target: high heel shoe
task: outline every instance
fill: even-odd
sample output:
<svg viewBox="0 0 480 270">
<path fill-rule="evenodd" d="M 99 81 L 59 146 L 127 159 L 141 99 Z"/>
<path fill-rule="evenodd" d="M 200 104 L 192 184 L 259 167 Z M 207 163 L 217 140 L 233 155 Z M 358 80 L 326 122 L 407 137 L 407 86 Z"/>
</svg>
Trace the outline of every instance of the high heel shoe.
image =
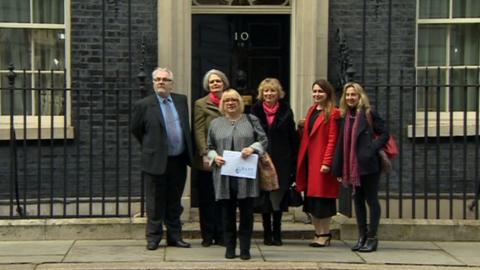
<svg viewBox="0 0 480 270">
<path fill-rule="evenodd" d="M 315 238 L 309 245 L 309 246 L 314 247 L 323 247 L 330 246 L 331 238 L 332 238 L 332 234 L 331 233 L 328 233 L 324 234 L 315 234 Z M 321 237 L 322 238 L 325 237 L 327 238 L 323 243 L 319 241 Z"/>
<path fill-rule="evenodd" d="M 357 242 L 351 249 L 353 251 L 357 251 L 364 246 L 367 238 L 365 237 L 367 236 L 360 236 Z"/>
<path fill-rule="evenodd" d="M 378 244 L 378 240 L 375 236 L 375 238 L 368 238 L 366 241 L 365 245 L 358 250 L 360 252 L 372 252 L 377 250 Z"/>
</svg>

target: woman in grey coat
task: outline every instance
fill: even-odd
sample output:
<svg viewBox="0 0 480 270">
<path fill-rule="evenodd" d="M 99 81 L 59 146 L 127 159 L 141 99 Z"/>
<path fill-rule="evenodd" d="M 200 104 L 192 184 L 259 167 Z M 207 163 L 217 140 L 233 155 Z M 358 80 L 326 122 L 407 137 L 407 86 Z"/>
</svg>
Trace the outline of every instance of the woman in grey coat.
<svg viewBox="0 0 480 270">
<path fill-rule="evenodd" d="M 250 247 L 253 228 L 254 198 L 259 195 L 258 173 L 256 179 L 250 179 L 221 175 L 220 171 L 225 162 L 223 155 L 224 150 L 239 151 L 243 158 L 247 158 L 253 153 L 263 155 L 267 145 L 267 138 L 261 126 L 257 117 L 249 115 L 250 119 L 243 113 L 244 107 L 243 100 L 237 91 L 233 89 L 229 89 L 224 92 L 220 104 L 220 109 L 224 116 L 214 119 L 210 125 L 208 135 L 208 146 L 210 150 L 208 156 L 213 169 L 213 180 L 216 200 L 220 202 L 224 224 L 224 241 L 226 248 L 226 252 L 225 257 L 229 259 L 235 258 L 235 253 L 237 233 L 236 224 L 236 208 L 238 204 L 240 212 L 240 225 L 238 230 L 238 234 L 240 242 L 240 258 L 244 260 L 250 259 Z"/>
</svg>

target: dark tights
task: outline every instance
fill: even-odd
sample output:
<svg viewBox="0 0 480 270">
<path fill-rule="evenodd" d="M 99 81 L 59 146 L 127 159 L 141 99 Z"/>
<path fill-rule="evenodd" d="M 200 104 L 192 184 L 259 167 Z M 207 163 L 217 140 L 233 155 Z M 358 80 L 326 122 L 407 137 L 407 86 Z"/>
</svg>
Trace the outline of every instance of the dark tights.
<svg viewBox="0 0 480 270">
<path fill-rule="evenodd" d="M 371 174 L 360 176 L 360 186 L 355 188 L 354 200 L 357 223 L 358 225 L 359 237 L 363 237 L 366 236 L 370 238 L 376 237 L 380 220 L 381 210 L 379 201 L 378 196 L 380 173 Z M 365 202 L 366 202 L 369 208 L 370 217 L 368 229 L 367 231 L 367 212 Z"/>
<path fill-rule="evenodd" d="M 254 219 L 254 199 L 252 198 L 237 199 L 235 194 L 231 191 L 229 199 L 220 200 L 222 210 L 224 239 L 225 245 L 227 249 L 235 249 L 237 236 L 236 219 L 236 210 L 238 205 L 240 216 L 238 233 L 238 237 L 240 241 L 240 251 L 249 251 L 250 249 Z"/>
</svg>

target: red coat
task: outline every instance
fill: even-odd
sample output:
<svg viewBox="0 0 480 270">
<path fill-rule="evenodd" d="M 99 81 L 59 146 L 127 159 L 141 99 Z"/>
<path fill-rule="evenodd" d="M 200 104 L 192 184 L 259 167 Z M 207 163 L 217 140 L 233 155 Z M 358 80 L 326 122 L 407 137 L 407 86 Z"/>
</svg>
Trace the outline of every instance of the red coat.
<svg viewBox="0 0 480 270">
<path fill-rule="evenodd" d="M 340 112 L 336 107 L 332 110 L 328 123 L 325 123 L 324 114 L 322 111 L 313 125 L 313 132 L 310 132 L 309 127 L 310 118 L 316 106 L 316 104 L 309 109 L 306 117 L 304 130 L 301 141 L 298 158 L 296 179 L 297 191 L 303 191 L 307 190 L 307 197 L 337 198 L 339 193 L 340 184 L 330 172 L 324 173 L 320 172 L 321 165 L 328 165 L 331 169 L 338 135 L 338 128 L 337 121 L 340 117 Z"/>
</svg>

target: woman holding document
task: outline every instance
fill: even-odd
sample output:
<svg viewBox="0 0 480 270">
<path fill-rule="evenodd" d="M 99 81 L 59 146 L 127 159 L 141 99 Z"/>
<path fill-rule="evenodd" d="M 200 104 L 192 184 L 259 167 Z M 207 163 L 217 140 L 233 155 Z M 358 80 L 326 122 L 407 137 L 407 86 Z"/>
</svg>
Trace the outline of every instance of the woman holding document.
<svg viewBox="0 0 480 270">
<path fill-rule="evenodd" d="M 229 161 L 224 159 L 223 155 L 225 150 L 240 152 L 242 159 L 248 159 L 253 154 L 262 155 L 267 147 L 267 138 L 261 126 L 257 117 L 250 115 L 251 122 L 244 113 L 244 104 L 242 99 L 238 92 L 232 88 L 224 92 L 221 99 L 219 107 L 224 116 L 214 119 L 210 125 L 208 135 L 208 145 L 209 149 L 208 156 L 213 169 L 213 180 L 216 200 L 220 202 L 224 224 L 224 240 L 226 248 L 225 258 L 230 259 L 235 258 L 236 241 L 237 237 L 236 220 L 236 208 L 238 204 L 240 215 L 240 223 L 238 231 L 238 235 L 240 243 L 240 259 L 245 260 L 250 259 L 250 247 L 253 228 L 254 198 L 259 195 L 258 177 L 250 178 L 222 175 L 221 168 Z"/>
</svg>

